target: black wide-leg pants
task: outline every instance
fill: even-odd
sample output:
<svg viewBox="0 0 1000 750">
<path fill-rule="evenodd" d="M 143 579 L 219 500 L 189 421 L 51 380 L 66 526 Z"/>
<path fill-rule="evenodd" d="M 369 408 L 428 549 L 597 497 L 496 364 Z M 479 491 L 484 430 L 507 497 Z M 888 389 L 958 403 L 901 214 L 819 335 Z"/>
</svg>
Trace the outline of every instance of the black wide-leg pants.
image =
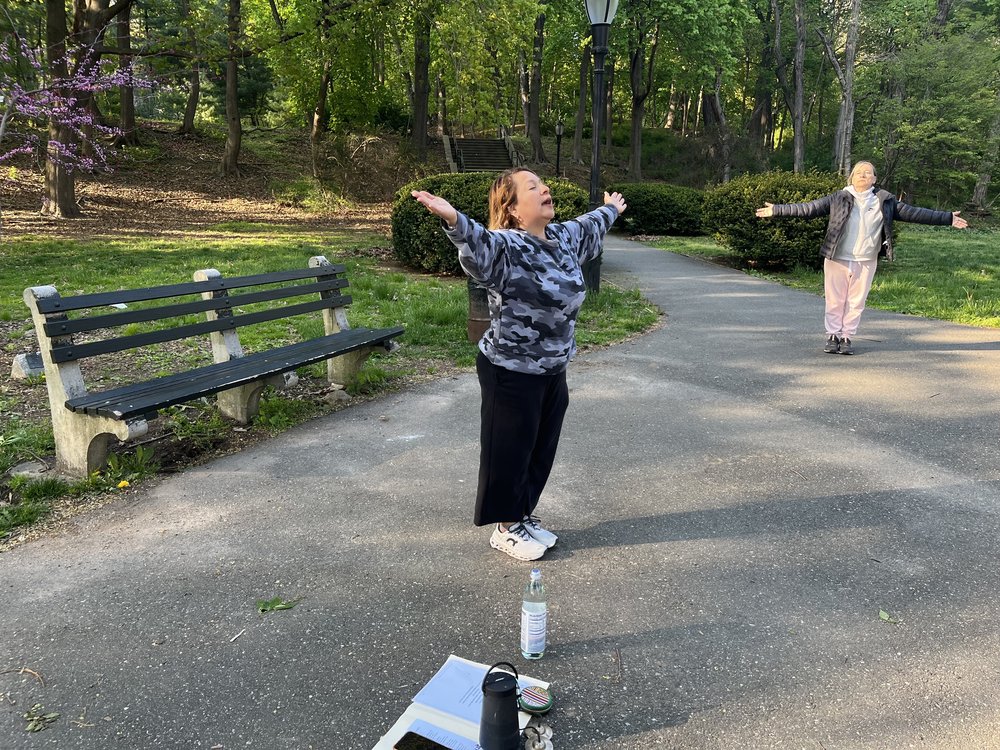
<svg viewBox="0 0 1000 750">
<path fill-rule="evenodd" d="M 565 370 L 554 374 L 538 375 L 514 372 L 493 364 L 480 352 L 477 358 L 477 368 L 482 394 L 481 421 L 481 451 L 478 486 L 474 523 L 479 526 L 496 523 L 520 521 L 524 516 L 532 514 L 548 479 L 554 460 L 564 417 L 568 404 L 568 393 Z"/>
</svg>

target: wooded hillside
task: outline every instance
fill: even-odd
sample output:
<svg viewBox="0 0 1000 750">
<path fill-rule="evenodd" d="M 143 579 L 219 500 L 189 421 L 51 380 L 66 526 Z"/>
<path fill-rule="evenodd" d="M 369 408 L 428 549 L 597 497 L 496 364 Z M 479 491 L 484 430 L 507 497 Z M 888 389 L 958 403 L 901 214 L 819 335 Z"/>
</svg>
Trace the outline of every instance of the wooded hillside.
<svg viewBox="0 0 1000 750">
<path fill-rule="evenodd" d="M 106 162 L 110 145 L 140 141 L 136 118 L 175 122 L 180 133 L 193 133 L 208 124 L 227 129 L 216 160 L 219 176 L 238 177 L 246 162 L 241 140 L 246 128 L 308 128 L 309 169 L 320 179 L 330 166 L 330 134 L 396 133 L 409 140 L 415 160 L 426 159 L 428 135 L 496 134 L 502 126 L 526 137 L 534 163 L 555 160 L 545 141 L 561 118 L 566 123 L 563 163 L 589 164 L 591 64 L 590 30 L 581 0 L 83 0 L 9 0 L 1 18 L 0 91 L 4 99 L 0 154 L 33 150 L 46 170 L 46 212 L 67 217 L 77 213 L 75 181 Z M 992 0 L 622 0 L 611 30 L 606 74 L 609 138 L 628 146 L 628 179 L 661 178 L 645 148 L 650 131 L 660 130 L 697 141 L 706 154 L 704 181 L 722 182 L 734 174 L 771 168 L 845 170 L 853 159 L 871 158 L 882 183 L 924 205 L 989 207 L 995 199 L 1000 139 L 1000 1 Z"/>
</svg>

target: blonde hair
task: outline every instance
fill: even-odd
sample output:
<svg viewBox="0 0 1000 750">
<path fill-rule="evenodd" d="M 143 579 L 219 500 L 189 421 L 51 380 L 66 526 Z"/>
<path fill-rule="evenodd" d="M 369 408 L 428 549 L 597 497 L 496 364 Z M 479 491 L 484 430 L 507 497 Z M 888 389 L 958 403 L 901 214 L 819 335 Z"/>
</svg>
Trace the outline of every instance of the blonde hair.
<svg viewBox="0 0 1000 750">
<path fill-rule="evenodd" d="M 871 168 L 873 176 L 877 176 L 877 172 L 875 167 L 873 163 L 869 161 L 858 161 L 852 168 L 848 178 L 849 183 L 853 182 L 856 173 L 858 172 L 862 165 L 867 165 Z"/>
<path fill-rule="evenodd" d="M 512 167 L 500 174 L 493 183 L 489 192 L 489 229 L 520 229 L 520 221 L 513 215 L 513 209 L 517 201 L 517 188 L 512 176 L 520 172 L 531 172 L 527 167 Z"/>
</svg>

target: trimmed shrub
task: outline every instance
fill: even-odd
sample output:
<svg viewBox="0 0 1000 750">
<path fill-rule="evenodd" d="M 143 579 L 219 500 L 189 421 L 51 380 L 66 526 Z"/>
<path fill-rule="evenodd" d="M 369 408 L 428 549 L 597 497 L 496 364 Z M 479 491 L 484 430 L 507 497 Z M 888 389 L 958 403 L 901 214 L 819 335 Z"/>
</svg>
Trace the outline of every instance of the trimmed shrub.
<svg viewBox="0 0 1000 750">
<path fill-rule="evenodd" d="M 811 201 L 842 189 L 846 182 L 843 176 L 833 173 L 794 174 L 789 172 L 776 171 L 739 177 L 708 192 L 702 210 L 703 225 L 720 243 L 734 252 L 748 265 L 787 269 L 800 265 L 812 268 L 820 268 L 823 260 L 819 252 L 829 220 L 826 216 L 814 219 L 776 218 L 759 219 L 754 212 L 766 202 L 781 204 Z"/>
<path fill-rule="evenodd" d="M 701 216 L 704 194 L 696 189 L 660 183 L 619 183 L 609 188 L 609 192 L 616 191 L 622 194 L 628 207 L 620 222 L 631 234 L 688 236 L 703 234 Z"/>
<path fill-rule="evenodd" d="M 443 233 L 440 220 L 410 196 L 411 190 L 424 190 L 445 198 L 459 211 L 484 225 L 488 223 L 488 191 L 497 174 L 489 172 L 472 172 L 455 174 L 445 173 L 422 178 L 399 189 L 392 213 L 392 239 L 395 256 L 400 263 L 409 268 L 435 273 L 463 275 L 454 246 Z M 555 221 L 565 221 L 586 213 L 588 206 L 588 194 L 575 185 L 563 179 L 546 179 L 545 183 L 550 188 L 555 208 Z"/>
</svg>

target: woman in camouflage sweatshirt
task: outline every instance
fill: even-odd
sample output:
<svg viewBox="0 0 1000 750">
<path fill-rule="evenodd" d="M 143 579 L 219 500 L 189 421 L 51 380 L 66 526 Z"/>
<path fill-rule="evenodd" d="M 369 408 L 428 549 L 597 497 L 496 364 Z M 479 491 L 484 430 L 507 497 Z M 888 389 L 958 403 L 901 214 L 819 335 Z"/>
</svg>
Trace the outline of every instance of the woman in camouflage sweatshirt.
<svg viewBox="0 0 1000 750">
<path fill-rule="evenodd" d="M 534 511 L 551 470 L 568 401 L 565 370 L 575 351 L 575 320 L 586 295 L 581 264 L 598 256 L 607 230 L 626 207 L 620 193 L 605 194 L 605 205 L 566 223 L 551 223 L 555 215 L 549 188 L 530 170 L 515 167 L 500 175 L 489 190 L 490 226 L 489 230 L 455 209 L 444 199 L 421 190 L 412 196 L 443 221 L 446 234 L 458 249 L 460 264 L 469 276 L 488 290 L 490 325 L 480 341 L 477 368 L 482 393 L 481 454 L 474 524 L 495 526 L 490 542 L 491 546 L 521 560 L 536 560 L 558 541 L 556 535 L 542 527 Z"/>
</svg>

